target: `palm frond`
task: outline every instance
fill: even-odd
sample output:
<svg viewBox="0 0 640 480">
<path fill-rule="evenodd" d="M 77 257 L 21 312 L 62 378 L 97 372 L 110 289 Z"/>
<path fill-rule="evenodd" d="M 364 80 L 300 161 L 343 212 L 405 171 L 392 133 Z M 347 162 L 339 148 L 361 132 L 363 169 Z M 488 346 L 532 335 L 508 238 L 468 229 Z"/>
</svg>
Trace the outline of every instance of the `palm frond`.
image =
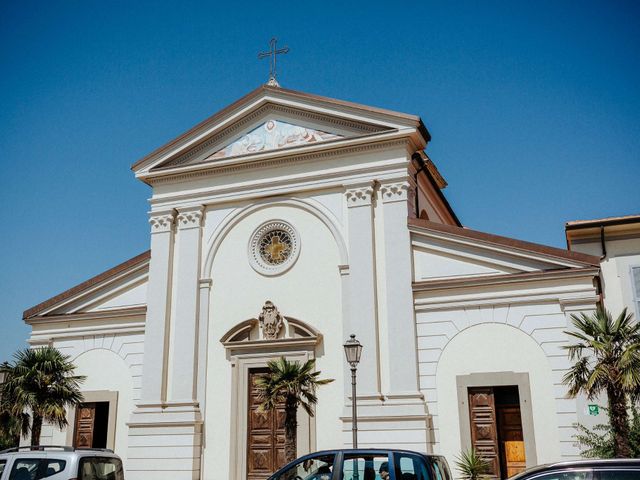
<svg viewBox="0 0 640 480">
<path fill-rule="evenodd" d="M 67 407 L 75 406 L 84 400 L 79 385 L 85 380 L 84 376 L 74 375 L 75 367 L 68 356 L 63 354 L 54 347 L 47 346 L 38 348 L 20 350 L 14 354 L 14 359 L 13 363 L 6 362 L 1 365 L 0 369 L 6 376 L 5 381 L 0 387 L 0 397 L 3 403 L 13 415 L 18 416 L 24 420 L 24 412 L 29 410 L 41 417 L 46 421 L 56 425 L 61 428 L 67 425 L 66 414 Z"/>
</svg>

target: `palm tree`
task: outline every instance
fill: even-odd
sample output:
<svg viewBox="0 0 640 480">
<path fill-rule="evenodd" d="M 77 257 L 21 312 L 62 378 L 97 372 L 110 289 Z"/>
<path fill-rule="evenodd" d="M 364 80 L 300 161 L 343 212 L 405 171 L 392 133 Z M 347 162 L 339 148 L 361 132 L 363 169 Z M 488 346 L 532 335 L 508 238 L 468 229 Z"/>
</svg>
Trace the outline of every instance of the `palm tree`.
<svg viewBox="0 0 640 480">
<path fill-rule="evenodd" d="M 283 357 L 268 362 L 269 374 L 256 378 L 256 385 L 261 403 L 259 408 L 264 411 L 272 411 L 284 402 L 285 408 L 285 462 L 293 461 L 296 457 L 297 437 L 297 411 L 299 405 L 310 415 L 314 416 L 313 407 L 317 402 L 316 389 L 320 386 L 330 383 L 334 379 L 317 379 L 321 372 L 314 371 L 315 359 L 308 360 L 302 365 L 298 361 L 290 362 Z"/>
<path fill-rule="evenodd" d="M 13 416 L 21 418 L 26 409 L 32 412 L 31 436 L 31 446 L 39 445 L 43 419 L 61 428 L 67 427 L 66 408 L 78 405 L 84 399 L 78 386 L 86 377 L 74 375 L 75 366 L 70 362 L 70 357 L 63 354 L 54 347 L 47 346 L 38 348 L 20 350 L 14 356 L 15 361 L 11 363 L 4 362 L 0 367 L 0 372 L 5 373 L 5 379 L 0 388 L 0 394 L 3 403 Z"/>
<path fill-rule="evenodd" d="M 0 450 L 19 446 L 19 443 L 21 435 L 27 435 L 30 430 L 30 416 L 25 412 L 18 416 L 17 416 L 4 404 L 0 403 Z"/>
<path fill-rule="evenodd" d="M 562 381 L 569 386 L 569 396 L 573 397 L 583 392 L 589 399 L 593 399 L 603 392 L 607 394 L 609 415 L 614 441 L 614 452 L 616 457 L 631 457 L 629 441 L 629 428 L 627 407 L 629 398 L 634 398 L 640 389 L 640 324 L 634 321 L 632 314 L 623 309 L 620 315 L 614 320 L 610 312 L 600 308 L 595 313 L 589 314 L 571 315 L 572 322 L 576 330 L 564 332 L 579 341 L 574 344 L 565 347 L 574 365 L 565 375 Z"/>
</svg>

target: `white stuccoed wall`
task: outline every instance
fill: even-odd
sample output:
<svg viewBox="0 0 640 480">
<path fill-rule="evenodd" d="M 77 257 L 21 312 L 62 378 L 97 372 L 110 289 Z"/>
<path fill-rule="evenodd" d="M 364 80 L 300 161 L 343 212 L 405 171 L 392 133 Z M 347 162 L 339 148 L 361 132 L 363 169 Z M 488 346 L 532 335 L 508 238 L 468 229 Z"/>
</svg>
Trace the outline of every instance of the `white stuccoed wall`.
<svg viewBox="0 0 640 480">
<path fill-rule="evenodd" d="M 71 361 L 76 365 L 76 374 L 88 377 L 81 385 L 81 391 L 105 391 L 118 392 L 115 442 L 114 451 L 121 456 L 127 466 L 128 433 L 127 422 L 135 402 L 139 400 L 141 385 L 144 333 L 134 334 L 100 334 L 69 338 L 54 338 L 53 346 L 59 349 L 62 353 L 71 357 Z M 47 424 L 43 429 L 41 445 L 69 445 L 69 430 L 73 432 L 74 426 L 70 425 L 62 430 Z"/>
<path fill-rule="evenodd" d="M 610 239 L 611 235 L 605 235 L 607 257 L 601 259 L 601 283 L 603 290 L 604 307 L 615 316 L 619 315 L 623 308 L 627 308 L 628 312 L 632 313 L 636 319 L 640 319 L 640 309 L 637 305 L 633 290 L 633 280 L 630 267 L 640 267 L 640 238 Z M 588 406 L 592 404 L 607 406 L 607 395 L 603 393 L 599 398 L 589 400 L 584 396 L 578 397 L 578 422 L 592 429 L 595 425 L 607 423 L 609 415 L 601 408 L 597 416 L 589 415 Z M 572 250 L 600 257 L 602 253 L 602 248 L 599 237 L 591 240 L 576 241 L 572 245 Z"/>
<path fill-rule="evenodd" d="M 291 205 L 266 205 L 254 211 L 233 225 L 219 245 L 210 271 L 213 282 L 211 293 L 208 342 L 205 440 L 203 478 L 215 474 L 219 478 L 231 478 L 228 462 L 220 460 L 231 457 L 230 436 L 243 434 L 231 431 L 231 382 L 232 368 L 220 339 L 229 330 L 243 321 L 258 316 L 266 300 L 271 300 L 283 315 L 301 320 L 321 332 L 324 337 L 321 347 L 316 353 L 318 370 L 322 371 L 324 377 L 334 378 L 336 382 L 320 388 L 316 422 L 323 427 L 317 429 L 317 448 L 331 448 L 339 436 L 341 425 L 339 419 L 342 409 L 342 385 L 342 314 L 339 264 L 340 257 L 335 238 L 325 224 L 308 210 Z M 247 260 L 247 244 L 254 230 L 263 223 L 274 219 L 281 219 L 293 225 L 299 233 L 301 248 L 296 264 L 285 274 L 267 278 L 252 269 Z M 219 218 L 213 208 L 210 218 Z M 247 415 L 243 407 L 240 414 Z"/>
<path fill-rule="evenodd" d="M 579 453 L 571 436 L 575 433 L 572 426 L 578 419 L 577 400 L 567 398 L 562 379 L 570 365 L 566 352 L 562 347 L 568 344 L 568 337 L 563 332 L 569 328 L 568 316 L 572 313 L 592 310 L 595 306 L 595 290 L 587 278 L 570 285 L 541 281 L 518 287 L 512 287 L 500 294 L 494 286 L 493 292 L 460 288 L 459 297 L 454 291 L 437 292 L 428 296 L 417 294 L 416 307 L 420 384 L 433 420 L 434 451 L 452 459 L 459 453 L 465 443 L 461 436 L 461 428 L 458 408 L 459 400 L 456 388 L 456 376 L 463 375 L 507 372 L 528 373 L 529 377 L 536 448 L 536 462 L 540 463 L 576 458 Z"/>
</svg>

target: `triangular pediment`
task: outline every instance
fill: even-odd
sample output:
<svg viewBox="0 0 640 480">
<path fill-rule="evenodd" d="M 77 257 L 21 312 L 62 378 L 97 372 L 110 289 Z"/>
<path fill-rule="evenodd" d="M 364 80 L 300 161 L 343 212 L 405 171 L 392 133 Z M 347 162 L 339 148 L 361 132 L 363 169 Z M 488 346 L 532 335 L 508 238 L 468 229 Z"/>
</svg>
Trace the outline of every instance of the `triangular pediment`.
<svg viewBox="0 0 640 480">
<path fill-rule="evenodd" d="M 110 312 L 126 311 L 146 308 L 146 297 L 150 252 L 147 251 L 51 298 L 25 311 L 22 317 L 28 322 L 40 318 L 63 317 L 77 315 L 106 315 Z"/>
<path fill-rule="evenodd" d="M 597 258 L 560 249 L 485 233 L 455 226 L 439 224 L 423 220 L 413 219 L 408 222 L 412 235 L 412 243 L 415 275 L 414 282 L 469 278 L 508 274 L 518 274 L 576 268 L 595 268 L 598 264 Z"/>
<path fill-rule="evenodd" d="M 296 125 L 282 120 L 270 119 L 260 125 L 206 158 L 208 160 L 232 157 L 300 145 L 316 143 L 335 139 L 344 138 L 344 136 L 300 125 Z"/>
<path fill-rule="evenodd" d="M 430 137 L 419 118 L 414 116 L 274 87 L 263 86 L 207 119 L 184 134 L 148 155 L 132 166 L 138 177 L 142 179 L 172 174 L 192 167 L 198 169 L 216 167 L 228 161 L 248 162 L 265 155 L 304 153 L 323 148 L 337 149 L 355 142 L 367 142 L 371 137 L 397 134 L 411 137 L 416 145 L 425 145 Z"/>
<path fill-rule="evenodd" d="M 289 150 L 322 143 L 334 142 L 390 130 L 388 127 L 371 125 L 363 122 L 346 121 L 331 115 L 317 114 L 300 109 L 269 103 L 243 116 L 227 127 L 209 135 L 199 145 L 155 166 L 152 170 L 156 170 L 218 162 L 228 159 L 250 156 L 283 150 Z"/>
</svg>

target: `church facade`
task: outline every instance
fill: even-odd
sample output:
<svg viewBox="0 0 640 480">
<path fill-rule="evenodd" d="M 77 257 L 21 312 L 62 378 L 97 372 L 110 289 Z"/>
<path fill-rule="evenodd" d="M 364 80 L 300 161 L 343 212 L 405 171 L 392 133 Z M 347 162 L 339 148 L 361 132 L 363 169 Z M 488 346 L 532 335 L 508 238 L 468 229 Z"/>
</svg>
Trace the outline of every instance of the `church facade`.
<svg viewBox="0 0 640 480">
<path fill-rule="evenodd" d="M 70 356 L 84 376 L 85 403 L 69 414 L 70 426 L 64 432 L 49 426 L 43 430 L 43 443 L 110 447 L 123 457 L 128 479 L 261 479 L 282 463 L 282 428 L 280 415 L 258 412 L 253 381 L 271 359 L 282 357 L 299 361 L 314 358 L 322 376 L 336 381 L 321 388 L 314 418 L 299 411 L 298 453 L 351 446 L 350 376 L 342 344 L 353 333 L 364 347 L 358 373 L 359 446 L 402 448 L 444 454 L 449 461 L 472 446 L 492 458 L 495 475 L 503 477 L 528 465 L 578 457 L 573 425 L 585 414 L 579 400 L 567 398 L 562 377 L 570 365 L 563 347 L 571 313 L 592 311 L 598 303 L 599 258 L 463 228 L 442 192 L 446 183 L 425 151 L 431 136 L 418 117 L 264 85 L 132 165 L 137 178 L 151 186 L 150 250 L 24 312 L 24 320 L 32 327 L 31 346 L 51 344 Z"/>
</svg>

